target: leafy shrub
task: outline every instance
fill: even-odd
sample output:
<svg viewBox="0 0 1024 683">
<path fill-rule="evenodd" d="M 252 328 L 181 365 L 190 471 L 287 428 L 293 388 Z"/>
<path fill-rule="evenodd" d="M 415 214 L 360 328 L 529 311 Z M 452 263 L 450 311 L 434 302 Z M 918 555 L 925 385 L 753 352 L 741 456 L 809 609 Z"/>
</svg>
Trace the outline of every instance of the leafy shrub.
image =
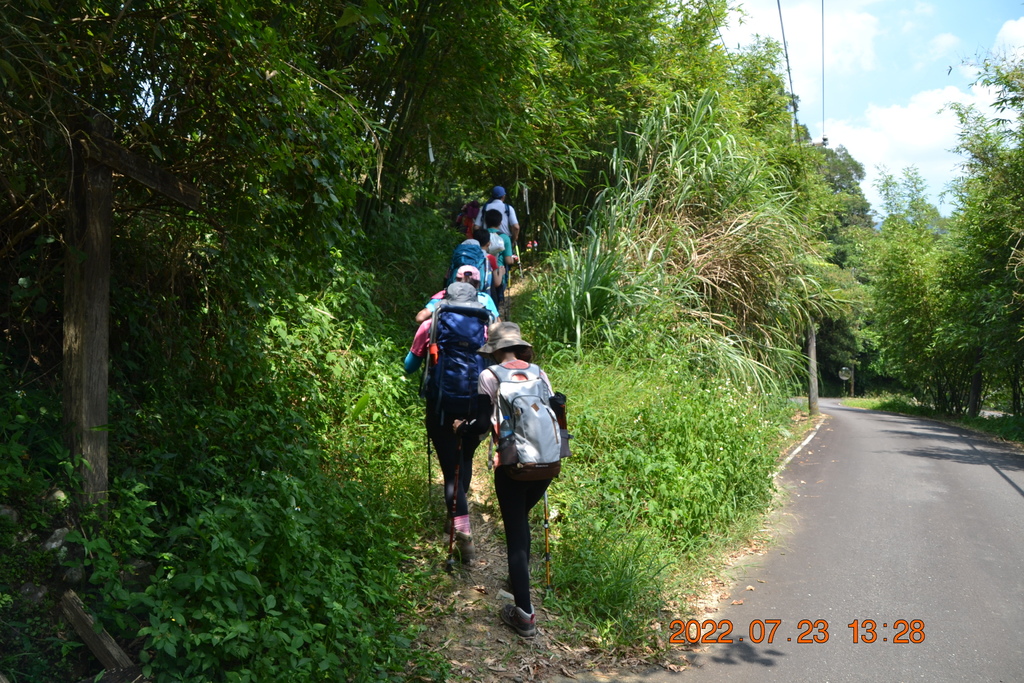
<svg viewBox="0 0 1024 683">
<path fill-rule="evenodd" d="M 102 599 L 93 602 L 103 622 L 125 640 L 142 637 L 140 657 L 155 680 L 271 680 L 287 669 L 291 680 L 404 680 L 408 675 L 443 678 L 446 665 L 438 655 L 411 649 L 416 633 L 409 620 L 419 576 L 400 549 L 415 532 L 422 505 L 422 461 L 408 434 L 418 433 L 415 387 L 402 376 L 400 347 L 380 333 L 381 318 L 353 309 L 353 300 L 367 296 L 350 272 L 314 296 L 289 290 L 282 282 L 260 307 L 216 311 L 218 326 L 199 333 L 209 323 L 197 318 L 175 338 L 176 352 L 191 360 L 154 372 L 143 402 L 114 401 L 113 424 L 111 519 L 103 534 L 72 536 L 86 551 L 85 563 Z"/>
<path fill-rule="evenodd" d="M 387 680 L 403 673 L 414 631 L 399 624 L 402 603 L 393 587 L 400 583 L 401 556 L 385 523 L 363 504 L 364 489 L 347 482 L 336 482 L 320 475 L 304 480 L 276 471 L 262 473 L 246 493 L 201 508 L 170 533 L 174 551 L 165 554 L 148 588 L 131 600 L 144 611 L 147 623 L 138 633 L 147 639 L 147 670 L 157 672 L 157 680 L 270 680 L 286 669 L 292 680 Z"/>
<path fill-rule="evenodd" d="M 60 401 L 53 394 L 34 388 L 21 388 L 15 375 L 0 363 L 0 500 L 27 510 L 34 510 L 39 498 L 55 485 L 67 483 L 71 465 L 62 441 Z"/>
<path fill-rule="evenodd" d="M 14 510 L 19 520 L 0 514 L 0 670 L 15 680 L 51 680 L 55 677 L 72 678 L 74 644 L 51 635 L 58 630 L 54 614 L 60 593 L 48 589 L 37 603 L 24 599 L 18 591 L 26 584 L 44 589 L 61 581 L 60 557 L 56 551 L 42 549 L 41 544 L 55 528 L 66 526 L 66 503 L 47 500 L 47 495 L 56 487 L 70 493 L 72 464 L 62 444 L 59 400 L 39 386 L 30 384 L 6 367 L 0 365 L 0 502 Z"/>
</svg>

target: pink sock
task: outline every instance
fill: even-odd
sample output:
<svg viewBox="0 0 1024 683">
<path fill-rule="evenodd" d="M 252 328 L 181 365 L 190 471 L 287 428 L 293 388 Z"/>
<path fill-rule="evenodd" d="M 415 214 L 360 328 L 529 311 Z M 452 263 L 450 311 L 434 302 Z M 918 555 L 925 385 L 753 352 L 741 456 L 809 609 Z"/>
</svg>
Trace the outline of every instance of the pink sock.
<svg viewBox="0 0 1024 683">
<path fill-rule="evenodd" d="M 470 516 L 468 515 L 455 516 L 455 530 L 467 534 L 471 534 Z"/>
</svg>

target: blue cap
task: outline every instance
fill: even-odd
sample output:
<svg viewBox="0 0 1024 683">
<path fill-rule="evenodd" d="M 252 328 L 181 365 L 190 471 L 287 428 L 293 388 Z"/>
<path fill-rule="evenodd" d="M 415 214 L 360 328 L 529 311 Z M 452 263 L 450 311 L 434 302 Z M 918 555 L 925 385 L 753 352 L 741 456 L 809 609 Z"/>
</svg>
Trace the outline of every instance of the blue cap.
<svg viewBox="0 0 1024 683">
<path fill-rule="evenodd" d="M 506 193 L 505 189 L 501 186 L 496 186 L 491 190 L 492 199 L 498 199 L 504 197 Z"/>
</svg>

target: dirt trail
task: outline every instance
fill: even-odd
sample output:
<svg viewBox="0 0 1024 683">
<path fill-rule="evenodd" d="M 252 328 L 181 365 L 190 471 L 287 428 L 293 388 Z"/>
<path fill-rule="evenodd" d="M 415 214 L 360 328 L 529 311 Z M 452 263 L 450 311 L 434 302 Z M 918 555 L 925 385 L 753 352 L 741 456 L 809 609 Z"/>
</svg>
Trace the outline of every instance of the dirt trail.
<svg viewBox="0 0 1024 683">
<path fill-rule="evenodd" d="M 601 666 L 649 667 L 650 662 L 640 658 L 622 659 L 587 644 L 569 643 L 552 607 L 545 605 L 543 545 L 543 505 L 536 506 L 530 515 L 533 540 L 531 571 L 533 577 L 532 600 L 537 614 L 538 636 L 525 640 L 500 621 L 499 610 L 511 597 L 507 579 L 508 571 L 503 529 L 493 485 L 493 474 L 487 466 L 487 444 L 485 440 L 476 451 L 472 488 L 469 495 L 471 520 L 477 558 L 450 576 L 443 572 L 444 556 L 438 557 L 447 548 L 447 538 L 439 528 L 433 547 L 423 549 L 423 563 L 429 562 L 438 579 L 423 617 L 427 629 L 421 637 L 420 646 L 442 653 L 451 664 L 452 672 L 448 680 L 487 683 L 502 681 L 545 681 L 564 676 L 572 677 Z M 514 315 L 514 299 L 522 284 L 520 277 L 513 277 L 506 304 Z M 433 501 L 442 499 L 440 478 L 436 477 L 431 494 Z M 557 519 L 551 525 L 553 540 L 558 536 Z M 510 310 L 503 305 L 503 315 Z"/>
<path fill-rule="evenodd" d="M 500 621 L 499 610 L 511 597 L 507 581 L 508 571 L 503 529 L 493 485 L 493 473 L 487 466 L 487 441 L 476 450 L 473 481 L 469 496 L 471 521 L 477 558 L 450 576 L 443 571 L 444 555 L 438 560 L 438 552 L 446 552 L 447 538 L 438 528 L 434 548 L 425 549 L 423 562 L 431 562 L 438 579 L 423 617 L 427 629 L 421 637 L 420 646 L 443 654 L 453 667 L 449 680 L 487 683 L 499 681 L 545 681 L 557 676 L 571 676 L 611 657 L 584 645 L 572 645 L 566 642 L 557 623 L 557 614 L 544 604 L 543 505 L 538 505 L 531 513 L 533 544 L 531 571 L 533 576 L 532 599 L 537 614 L 538 636 L 525 640 Z M 513 275 L 502 312 L 504 318 L 515 320 L 515 298 L 523 283 L 518 269 Z M 431 493 L 432 500 L 441 500 L 441 484 L 438 476 Z M 557 534 L 557 523 L 552 523 L 552 535 Z"/>
</svg>

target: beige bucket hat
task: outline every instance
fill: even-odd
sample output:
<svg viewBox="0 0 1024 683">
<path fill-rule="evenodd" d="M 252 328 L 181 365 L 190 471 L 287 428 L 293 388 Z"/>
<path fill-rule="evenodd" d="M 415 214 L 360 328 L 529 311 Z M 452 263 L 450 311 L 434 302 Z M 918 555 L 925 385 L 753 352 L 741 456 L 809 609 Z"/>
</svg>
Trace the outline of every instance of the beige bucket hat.
<svg viewBox="0 0 1024 683">
<path fill-rule="evenodd" d="M 532 348 L 532 345 L 522 339 L 519 325 L 512 322 L 499 322 L 491 325 L 488 329 L 488 341 L 478 351 L 478 353 L 485 354 L 492 354 L 497 351 L 512 347 L 523 347 Z"/>
</svg>

